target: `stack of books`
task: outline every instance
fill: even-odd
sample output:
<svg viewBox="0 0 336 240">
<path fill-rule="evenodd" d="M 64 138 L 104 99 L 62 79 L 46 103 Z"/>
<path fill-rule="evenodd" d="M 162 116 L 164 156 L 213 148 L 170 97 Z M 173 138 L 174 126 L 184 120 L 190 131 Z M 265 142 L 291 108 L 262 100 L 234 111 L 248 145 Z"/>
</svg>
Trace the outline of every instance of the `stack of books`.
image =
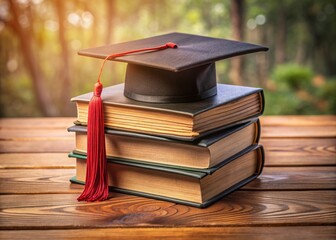
<svg viewBox="0 0 336 240">
<path fill-rule="evenodd" d="M 200 101 L 181 103 L 147 103 L 133 100 L 123 96 L 124 84 L 104 88 L 102 96 L 104 104 L 106 135 L 106 151 L 108 159 L 108 171 L 109 185 L 113 191 L 170 201 L 197 207 L 206 207 L 256 178 L 261 173 L 264 162 L 264 156 L 263 147 L 258 144 L 260 133 L 260 126 L 258 118 L 263 112 L 264 106 L 263 89 L 222 84 L 217 84 L 217 95 Z M 84 184 L 86 175 L 87 125 L 88 105 L 93 92 L 72 98 L 77 106 L 77 122 L 68 130 L 75 133 L 76 148 L 69 156 L 76 159 L 76 176 L 72 178 L 71 182 Z"/>
<path fill-rule="evenodd" d="M 268 48 L 252 44 L 223 39 L 213 38 L 182 33 L 169 33 L 163 35 L 122 43 L 82 50 L 78 54 L 86 56 L 113 60 L 128 63 L 125 76 L 125 83 L 105 88 L 101 96 L 104 105 L 106 149 L 108 160 L 108 172 L 109 186 L 115 191 L 170 201 L 200 207 L 205 207 L 256 178 L 262 171 L 264 160 L 263 148 L 258 144 L 260 133 L 260 126 L 258 118 L 264 111 L 264 97 L 262 89 L 249 87 L 217 84 L 215 61 L 240 55 L 269 50 Z M 84 184 L 86 176 L 87 131 L 88 107 L 92 92 L 71 99 L 77 104 L 78 118 L 74 126 L 68 129 L 76 133 L 76 148 L 69 156 L 76 158 L 77 168 L 76 176 L 70 181 Z"/>
</svg>

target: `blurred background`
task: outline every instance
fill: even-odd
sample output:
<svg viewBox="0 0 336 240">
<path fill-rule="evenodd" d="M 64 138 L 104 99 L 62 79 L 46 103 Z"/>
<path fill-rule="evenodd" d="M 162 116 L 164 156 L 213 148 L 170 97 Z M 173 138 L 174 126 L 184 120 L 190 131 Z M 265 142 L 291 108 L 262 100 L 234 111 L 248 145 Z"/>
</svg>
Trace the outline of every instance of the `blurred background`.
<svg viewBox="0 0 336 240">
<path fill-rule="evenodd" d="M 0 117 L 76 116 L 75 104 L 70 102 L 71 97 L 91 91 L 96 80 L 102 61 L 77 55 L 77 51 L 81 49 L 149 37 L 175 31 L 244 41 L 264 45 L 270 48 L 269 52 L 254 54 L 218 62 L 217 67 L 218 82 L 264 88 L 266 100 L 265 115 L 316 114 L 336 114 L 336 0 L 283 0 L 279 1 L 249 0 L 137 0 L 130 1 L 118 0 L 99 0 L 95 1 L 75 0 L 0 0 Z M 123 82 L 126 64 L 120 63 L 108 62 L 104 69 L 102 80 L 104 86 L 112 85 Z"/>
</svg>

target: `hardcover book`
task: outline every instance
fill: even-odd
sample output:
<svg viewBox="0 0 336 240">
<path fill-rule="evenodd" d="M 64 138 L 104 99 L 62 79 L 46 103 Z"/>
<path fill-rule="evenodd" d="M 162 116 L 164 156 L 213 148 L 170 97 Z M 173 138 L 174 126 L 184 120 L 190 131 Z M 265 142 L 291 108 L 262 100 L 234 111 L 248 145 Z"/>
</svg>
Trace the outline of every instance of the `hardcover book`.
<svg viewBox="0 0 336 240">
<path fill-rule="evenodd" d="M 246 123 L 222 130 L 192 142 L 186 142 L 174 140 L 167 138 L 159 137 L 137 133 L 107 129 L 105 135 L 106 153 L 108 158 L 129 159 L 143 161 L 148 163 L 169 165 L 171 167 L 177 166 L 178 167 L 196 168 L 204 169 L 213 167 L 222 161 L 239 152 L 251 145 L 258 143 L 260 135 L 260 126 L 258 118 Z M 87 151 L 87 128 L 83 126 L 71 126 L 67 131 L 75 132 L 76 148 L 74 152 L 85 155 Z"/>
<path fill-rule="evenodd" d="M 202 208 L 208 206 L 231 192 L 236 190 L 259 176 L 263 168 L 264 162 L 264 152 L 262 145 L 254 145 L 223 161 L 219 164 L 208 171 L 192 171 L 184 169 L 169 168 L 169 167 L 146 164 L 129 161 L 123 161 L 116 159 L 108 159 L 108 165 L 109 186 L 114 191 L 131 194 L 174 202 Z M 86 156 L 72 153 L 68 156 L 76 158 L 76 176 L 71 179 L 71 182 L 84 184 L 86 173 Z"/>
<path fill-rule="evenodd" d="M 183 103 L 148 103 L 133 100 L 125 97 L 123 92 L 124 88 L 123 84 L 117 85 L 105 88 L 102 94 L 102 99 L 104 103 L 105 121 L 105 126 L 112 129 L 144 133 L 149 134 L 187 141 L 191 141 L 221 129 L 229 127 L 236 124 L 245 122 L 262 114 L 264 109 L 264 99 L 263 90 L 258 88 L 221 84 L 217 84 L 217 95 L 200 101 Z M 88 105 L 93 93 L 88 93 L 71 99 L 77 104 L 77 114 L 78 118 L 76 125 L 87 125 Z"/>
</svg>

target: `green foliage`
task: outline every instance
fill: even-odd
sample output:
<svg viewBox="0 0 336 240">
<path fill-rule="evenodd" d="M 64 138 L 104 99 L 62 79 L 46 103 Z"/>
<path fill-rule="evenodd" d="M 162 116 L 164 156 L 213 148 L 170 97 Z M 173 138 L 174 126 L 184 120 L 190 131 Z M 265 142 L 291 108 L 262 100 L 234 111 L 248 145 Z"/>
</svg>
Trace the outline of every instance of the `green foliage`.
<svg viewBox="0 0 336 240">
<path fill-rule="evenodd" d="M 313 77 L 313 73 L 311 69 L 307 67 L 300 66 L 296 64 L 284 64 L 277 67 L 276 67 L 271 77 L 275 82 L 277 85 L 282 87 L 283 88 L 288 88 L 288 90 L 295 90 L 297 91 L 301 89 L 308 90 L 310 90 L 311 85 L 311 81 Z"/>
<path fill-rule="evenodd" d="M 0 104 L 1 111 L 0 112 L 0 117 L 17 117 L 19 112 L 21 117 L 33 117 L 42 116 L 37 105 L 35 97 L 33 93 L 30 89 L 32 88 L 30 80 L 27 75 L 16 75 L 14 79 L 6 78 L 2 79 L 1 84 L 1 88 L 7 90 L 2 92 Z"/>
<path fill-rule="evenodd" d="M 334 79 L 329 79 L 325 84 L 318 89 L 317 94 L 317 95 L 320 100 L 320 104 L 322 108 L 325 108 L 325 113 L 330 114 L 336 114 L 336 78 L 332 78 Z"/>
<path fill-rule="evenodd" d="M 53 102 L 59 109 L 63 109 L 69 96 L 63 97 L 66 87 L 72 97 L 92 90 L 93 84 L 97 77 L 101 62 L 94 59 L 77 56 L 77 50 L 177 31 L 223 38 L 232 38 L 232 24 L 231 1 L 213 0 L 153 0 L 131 1 L 116 0 L 100 1 L 95 4 L 90 4 L 84 0 L 70 1 L 14 1 L 21 11 L 20 22 L 32 35 L 32 46 L 37 64 L 41 69 L 46 89 Z M 254 86 L 259 85 L 265 89 L 266 103 L 265 114 L 334 114 L 336 110 L 336 53 L 336 44 L 334 44 L 336 37 L 336 0 L 330 0 L 285 0 L 279 1 L 245 0 L 244 41 L 269 46 L 270 52 L 244 56 L 243 85 Z M 8 22 L 13 20 L 9 6 L 8 0 L 0 1 L 1 18 L 7 21 L 0 22 L 0 117 L 42 116 L 41 106 L 37 102 L 29 72 L 28 64 L 24 59 L 22 48 L 18 35 Z M 103 72 L 102 79 L 104 86 L 112 85 L 123 82 L 126 64 L 108 62 Z M 63 57 L 64 52 L 60 40 L 60 22 L 63 22 L 68 56 L 71 80 L 69 84 L 64 84 Z M 230 60 L 226 60 L 216 63 L 218 82 L 232 84 L 230 76 Z M 64 5 L 64 20 L 58 14 L 56 2 Z M 285 56 L 283 60 L 276 59 L 279 52 Z M 281 25 L 283 28 L 284 38 L 279 38 Z M 297 64 L 282 64 L 287 62 L 294 62 Z M 114 6 L 108 9 L 109 4 Z"/>
<path fill-rule="evenodd" d="M 310 68 L 293 64 L 284 64 L 277 67 L 272 74 L 272 79 L 269 84 L 267 90 L 265 90 L 266 104 L 265 114 L 270 115 L 275 115 L 282 114 L 286 115 L 301 114 L 331 114 L 335 113 L 336 99 L 335 101 L 336 81 L 332 79 L 326 80 L 321 76 L 315 75 Z"/>
</svg>

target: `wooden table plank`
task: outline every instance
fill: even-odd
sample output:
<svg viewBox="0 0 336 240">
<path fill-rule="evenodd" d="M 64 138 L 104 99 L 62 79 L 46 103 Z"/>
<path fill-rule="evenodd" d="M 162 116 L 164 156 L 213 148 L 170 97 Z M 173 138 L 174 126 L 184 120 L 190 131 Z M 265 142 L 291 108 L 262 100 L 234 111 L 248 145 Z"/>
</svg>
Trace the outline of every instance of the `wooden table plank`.
<svg viewBox="0 0 336 240">
<path fill-rule="evenodd" d="M 336 115 L 309 115 L 311 116 L 304 115 L 300 116 L 296 115 L 290 115 L 286 116 L 261 116 L 260 119 L 262 125 L 267 126 L 336 126 Z"/>
<path fill-rule="evenodd" d="M 75 168 L 75 161 L 68 158 L 68 153 L 4 153 L 0 155 L 0 169 L 29 169 L 34 168 L 32 169 L 42 168 L 46 169 L 53 168 L 51 169 L 60 168 Z"/>
<path fill-rule="evenodd" d="M 293 138 L 279 139 L 262 138 L 260 142 L 265 148 L 265 166 L 299 166 L 310 165 L 314 166 L 325 165 L 336 165 L 336 138 L 301 138 L 297 139 Z"/>
<path fill-rule="evenodd" d="M 17 194 L 48 193 L 78 193 L 82 192 L 83 188 L 82 186 L 75 184 L 71 184 L 69 181 L 70 177 L 75 176 L 75 169 L 17 169 L 13 170 L 0 170 L 0 194 Z"/>
<path fill-rule="evenodd" d="M 261 126 L 261 137 L 266 138 L 275 138 L 298 137 L 336 137 L 336 126 L 273 126 Z M 39 138 L 71 137 L 75 134 L 67 131 L 67 127 L 57 128 L 39 128 L 35 127 L 27 128 L 28 129 L 22 128 L 17 129 L 15 128 L 2 128 L 0 131 L 0 140 L 12 140 L 26 138 L 24 139 Z"/>
<path fill-rule="evenodd" d="M 262 128 L 262 137 L 273 138 L 300 137 L 319 137 L 317 138 L 326 137 L 336 137 L 336 116 L 261 116 L 260 120 Z"/>
<path fill-rule="evenodd" d="M 8 141 L 25 140 L 27 141 L 31 139 L 34 140 L 38 138 L 43 139 L 64 138 L 74 138 L 75 134 L 71 132 L 68 132 L 66 128 L 56 129 L 39 129 L 35 128 L 25 129 L 1 129 L 0 132 L 0 137 L 1 141 Z"/>
<path fill-rule="evenodd" d="M 242 192 L 235 192 L 226 198 L 205 209 L 201 209 L 155 200 L 119 194 L 113 194 L 112 199 L 104 202 L 80 203 L 76 201 L 76 195 L 71 194 L 19 195 L 0 195 L 0 229 L 14 229 L 18 230 L 31 229 L 47 229 L 121 227 L 189 227 L 226 226 L 232 227 L 243 226 L 289 226 L 312 225 L 334 225 L 336 220 L 335 191 L 244 191 Z"/>
<path fill-rule="evenodd" d="M 63 138 L 48 138 L 26 139 L 17 139 L 14 141 L 0 141 L 0 153 L 44 153 L 48 152 L 53 153 L 63 153 L 72 151 L 75 147 L 74 138 L 70 137 L 65 137 Z"/>
<path fill-rule="evenodd" d="M 198 209 L 172 203 L 127 195 L 110 193 L 113 198 L 105 202 L 95 203 L 77 203 L 76 198 L 84 187 L 68 183 L 68 179 L 74 174 L 74 161 L 67 159 L 67 153 L 74 149 L 74 135 L 65 131 L 75 119 L 69 118 L 0 119 L 0 193 L 0 230 L 0 238 L 21 239 L 36 239 L 40 237 L 55 238 L 83 238 L 115 236 L 119 239 L 133 238 L 146 239 L 150 236 L 156 238 L 194 238 L 202 239 L 210 237 L 217 238 L 248 239 L 273 239 L 277 237 L 288 239 L 336 239 L 336 223 L 336 116 L 261 116 L 262 130 L 261 143 L 265 146 L 266 156 L 266 166 L 261 177 L 206 209 Z"/>
<path fill-rule="evenodd" d="M 262 116 L 260 119 L 262 126 L 262 133 L 264 137 L 336 137 L 336 116 Z M 47 133 L 51 130 L 50 135 L 54 130 L 59 130 L 59 134 L 66 134 L 66 129 L 73 124 L 74 118 L 30 118 L 22 119 L 11 118 L 9 119 L 0 119 L 0 136 L 6 136 L 5 131 L 9 136 L 17 133 L 17 137 L 23 134 L 27 134 L 31 132 L 31 134 L 37 134 L 44 131 Z M 27 131 L 27 133 L 22 132 Z"/>
<path fill-rule="evenodd" d="M 0 118 L 0 129 L 28 129 L 28 130 L 33 128 L 38 129 L 54 129 L 56 128 L 61 129 L 65 129 L 70 126 L 74 124 L 72 123 L 77 119 L 75 118 L 65 118 L 59 117 L 57 118 Z"/>
<path fill-rule="evenodd" d="M 273 138 L 298 137 L 336 137 L 336 126 L 275 126 L 261 125 L 261 136 L 269 138 L 269 137 Z M 25 138 L 35 138 L 40 137 L 45 138 L 74 136 L 74 133 L 66 131 L 68 130 L 66 129 L 72 125 L 68 125 L 67 127 L 63 126 L 62 127 L 48 128 L 40 128 L 37 126 L 26 128 L 17 128 L 4 126 L 4 127 L 0 129 L 0 139 L 5 140 L 11 140 Z"/>
<path fill-rule="evenodd" d="M 266 126 L 262 125 L 261 128 L 261 137 L 264 138 L 301 138 L 306 137 L 304 138 L 313 137 L 319 138 L 330 137 L 336 137 L 336 126 Z"/>
<path fill-rule="evenodd" d="M 317 239 L 332 240 L 336 239 L 336 226 L 311 226 L 307 227 L 301 226 L 286 226 L 282 227 L 276 227 L 272 228 L 268 227 L 215 227 L 199 228 L 195 227 L 187 228 L 183 227 L 177 228 L 112 228 L 80 229 L 58 230 L 32 230 L 0 231 L 0 239 L 22 240 L 41 239 L 81 239 L 102 239 L 111 238 L 121 240 L 138 239 L 136 240 L 159 239 L 184 239 L 188 238 L 196 240 L 213 239 L 229 239 L 234 240 L 243 239 L 256 240 L 293 239 L 297 240 L 301 239 L 308 240 L 310 239 L 315 240 Z"/>
<path fill-rule="evenodd" d="M 277 190 L 281 191 L 286 190 L 321 190 L 325 189 L 336 190 L 336 167 L 265 167 L 263 171 L 261 176 L 247 185 L 242 189 L 247 190 L 272 190 L 270 191 Z"/>
<path fill-rule="evenodd" d="M 73 160 L 68 158 L 68 153 L 2 153 L 0 156 L 0 169 L 23 169 L 54 168 L 75 168 L 75 163 Z M 336 157 L 332 154 L 321 154 L 320 156 L 313 154 L 308 155 L 300 154 L 296 151 L 274 151 L 265 149 L 266 158 L 265 165 L 267 167 L 272 167 L 291 166 L 295 167 L 300 166 L 336 166 Z"/>
<path fill-rule="evenodd" d="M 336 150 L 335 139 L 331 138 L 321 139 L 309 139 L 261 139 L 260 143 L 264 145 L 266 154 L 266 164 L 270 165 L 336 165 Z M 75 148 L 75 143 L 73 138 L 68 138 L 40 139 L 30 140 L 0 141 L 0 153 L 44 153 L 48 152 L 53 153 L 67 153 L 71 151 Z"/>
<path fill-rule="evenodd" d="M 293 165 L 336 165 L 336 138 L 290 138 L 284 139 L 262 138 L 260 143 L 264 145 L 266 154 L 266 165 L 273 166 L 278 165 L 282 166 Z M 66 138 L 54 138 L 46 139 L 42 138 L 30 139 L 18 139 L 15 141 L 0 141 L 0 153 L 44 153 L 48 152 L 53 153 L 67 153 L 71 151 L 75 148 L 75 143 L 73 137 L 68 137 Z"/>
<path fill-rule="evenodd" d="M 269 126 L 304 126 L 302 125 L 311 126 L 336 126 L 336 115 L 325 115 L 307 116 L 290 115 L 286 116 L 261 116 L 260 119 L 262 125 Z M 57 118 L 0 118 L 0 128 L 4 127 L 11 128 L 29 128 L 33 127 L 44 128 L 65 128 L 72 124 L 77 118 L 64 118 L 61 117 Z"/>
<path fill-rule="evenodd" d="M 0 170 L 0 194 L 34 194 L 57 193 L 81 193 L 83 189 L 82 185 L 70 184 L 69 179 L 75 175 L 75 169 L 14 169 L 10 170 Z M 336 167 L 310 167 L 312 168 L 278 167 L 274 168 L 268 167 L 264 169 L 262 176 L 242 188 L 242 190 L 258 190 L 262 191 L 267 190 L 325 190 L 336 189 Z"/>
</svg>

